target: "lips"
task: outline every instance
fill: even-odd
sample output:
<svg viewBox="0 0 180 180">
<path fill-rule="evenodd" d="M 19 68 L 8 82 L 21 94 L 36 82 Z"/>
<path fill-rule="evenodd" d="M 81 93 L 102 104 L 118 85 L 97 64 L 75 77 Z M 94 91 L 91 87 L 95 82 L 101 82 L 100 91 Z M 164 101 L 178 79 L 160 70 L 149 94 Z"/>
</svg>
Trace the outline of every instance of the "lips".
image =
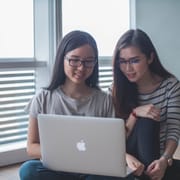
<svg viewBox="0 0 180 180">
<path fill-rule="evenodd" d="M 75 77 L 79 79 L 84 77 L 84 74 L 80 73 L 75 73 Z"/>
<path fill-rule="evenodd" d="M 137 73 L 126 73 L 126 77 L 129 79 L 131 79 L 135 78 L 136 74 Z"/>
</svg>

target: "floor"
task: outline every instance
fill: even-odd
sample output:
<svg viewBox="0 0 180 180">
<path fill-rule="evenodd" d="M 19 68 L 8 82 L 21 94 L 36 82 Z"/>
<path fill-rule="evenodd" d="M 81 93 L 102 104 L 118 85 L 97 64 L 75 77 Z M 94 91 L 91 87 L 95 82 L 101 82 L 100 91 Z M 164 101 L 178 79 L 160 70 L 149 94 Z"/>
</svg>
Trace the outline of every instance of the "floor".
<svg viewBox="0 0 180 180">
<path fill-rule="evenodd" d="M 17 164 L 13 165 L 4 167 L 0 167 L 0 180 L 20 180 L 18 175 L 18 171 L 20 166 L 20 164 Z"/>
<path fill-rule="evenodd" d="M 17 164 L 13 165 L 4 167 L 0 167 L 0 180 L 20 180 L 18 175 L 18 171 L 20 166 L 20 164 Z M 175 154 L 175 158 L 178 159 L 180 159 L 180 146 L 178 146 L 178 148 Z"/>
</svg>

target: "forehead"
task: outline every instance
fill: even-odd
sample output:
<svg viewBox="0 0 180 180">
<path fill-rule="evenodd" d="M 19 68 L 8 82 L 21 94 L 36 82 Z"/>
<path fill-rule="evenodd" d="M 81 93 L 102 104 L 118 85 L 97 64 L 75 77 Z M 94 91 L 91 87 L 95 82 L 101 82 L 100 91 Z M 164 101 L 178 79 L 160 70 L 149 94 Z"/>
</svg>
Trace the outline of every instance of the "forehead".
<svg viewBox="0 0 180 180">
<path fill-rule="evenodd" d="M 127 59 L 131 57 L 142 56 L 144 55 L 138 47 L 133 46 L 129 46 L 125 48 L 123 48 L 121 49 L 119 55 L 121 58 L 126 58 L 124 59 L 128 58 Z"/>
<path fill-rule="evenodd" d="M 72 50 L 67 53 L 67 55 L 71 56 L 84 57 L 94 57 L 95 55 L 94 49 L 88 44 L 86 44 L 84 45 L 79 47 Z"/>
</svg>

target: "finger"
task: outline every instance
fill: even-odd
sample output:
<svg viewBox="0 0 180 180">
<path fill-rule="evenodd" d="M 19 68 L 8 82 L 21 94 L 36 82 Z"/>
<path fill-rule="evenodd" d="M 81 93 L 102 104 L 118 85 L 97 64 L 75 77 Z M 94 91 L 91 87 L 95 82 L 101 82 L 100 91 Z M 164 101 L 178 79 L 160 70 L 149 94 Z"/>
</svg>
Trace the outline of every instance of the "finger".
<svg viewBox="0 0 180 180">
<path fill-rule="evenodd" d="M 146 170 L 145 172 L 147 172 L 145 173 L 151 172 L 154 167 L 153 165 L 149 165 Z"/>
<path fill-rule="evenodd" d="M 159 121 L 160 119 L 160 115 L 155 113 L 152 113 L 153 119 Z"/>
<path fill-rule="evenodd" d="M 154 180 L 161 180 L 161 178 L 157 176 L 155 176 L 151 179 Z"/>
<path fill-rule="evenodd" d="M 139 169 L 134 172 L 134 173 L 137 177 L 138 176 L 142 175 L 143 172 L 144 171 Z"/>
<path fill-rule="evenodd" d="M 153 118 L 151 119 L 158 121 L 160 120 L 160 118 L 159 114 L 158 114 L 154 112 L 150 112 L 149 114 L 149 118 Z"/>
<path fill-rule="evenodd" d="M 138 170 L 139 176 L 143 174 L 142 173 L 144 172 L 144 165 L 142 165 Z"/>
</svg>

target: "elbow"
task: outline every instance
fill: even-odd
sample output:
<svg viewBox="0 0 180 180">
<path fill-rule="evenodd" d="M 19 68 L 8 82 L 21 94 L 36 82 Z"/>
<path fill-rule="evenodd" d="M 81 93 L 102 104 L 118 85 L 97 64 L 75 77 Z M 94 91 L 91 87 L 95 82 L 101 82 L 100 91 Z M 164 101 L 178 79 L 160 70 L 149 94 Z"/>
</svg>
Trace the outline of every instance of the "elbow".
<svg viewBox="0 0 180 180">
<path fill-rule="evenodd" d="M 29 157 L 33 157 L 33 154 L 31 149 L 28 145 L 26 149 L 27 154 Z"/>
<path fill-rule="evenodd" d="M 36 159 L 40 159 L 41 157 L 40 148 L 40 144 L 38 143 L 34 143 L 36 144 L 28 144 L 27 147 L 26 151 L 29 157 L 36 158 Z"/>
</svg>

